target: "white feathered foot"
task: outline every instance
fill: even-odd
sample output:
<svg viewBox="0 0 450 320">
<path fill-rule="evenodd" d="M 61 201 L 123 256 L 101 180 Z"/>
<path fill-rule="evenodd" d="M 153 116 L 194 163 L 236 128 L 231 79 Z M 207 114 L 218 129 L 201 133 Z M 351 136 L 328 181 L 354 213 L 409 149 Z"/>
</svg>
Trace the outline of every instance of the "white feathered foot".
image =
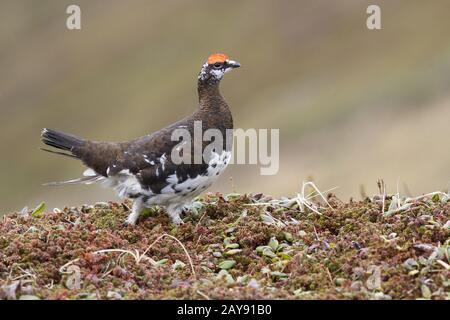
<svg viewBox="0 0 450 320">
<path fill-rule="evenodd" d="M 135 225 L 141 213 L 145 207 L 144 202 L 139 198 L 134 201 L 132 208 L 132 211 L 127 218 L 125 222 L 128 225 Z M 183 208 L 186 208 L 185 204 L 179 205 L 181 204 L 176 204 L 167 206 L 166 210 L 173 224 L 179 225 L 184 223 L 180 216 L 183 211 Z"/>
</svg>

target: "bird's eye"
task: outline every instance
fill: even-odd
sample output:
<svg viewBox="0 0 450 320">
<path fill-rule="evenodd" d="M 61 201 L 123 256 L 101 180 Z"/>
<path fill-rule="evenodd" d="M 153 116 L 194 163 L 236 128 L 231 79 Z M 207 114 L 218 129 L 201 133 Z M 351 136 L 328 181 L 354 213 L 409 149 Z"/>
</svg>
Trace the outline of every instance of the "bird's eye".
<svg viewBox="0 0 450 320">
<path fill-rule="evenodd" d="M 216 62 L 213 66 L 215 67 L 213 68 L 220 69 L 222 67 L 222 63 L 218 62 Z"/>
</svg>

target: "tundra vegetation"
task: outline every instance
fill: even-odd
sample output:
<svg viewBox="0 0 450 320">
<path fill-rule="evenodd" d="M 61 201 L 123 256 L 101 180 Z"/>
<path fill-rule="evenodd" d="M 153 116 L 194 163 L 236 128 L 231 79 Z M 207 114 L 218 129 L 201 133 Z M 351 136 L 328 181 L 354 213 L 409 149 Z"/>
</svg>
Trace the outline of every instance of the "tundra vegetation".
<svg viewBox="0 0 450 320">
<path fill-rule="evenodd" d="M 274 198 L 261 194 L 207 194 L 196 199 L 183 225 L 173 226 L 161 207 L 149 210 L 142 216 L 136 226 L 124 226 L 123 222 L 130 211 L 130 202 L 114 202 L 60 209 L 46 210 L 44 203 L 34 209 L 4 215 L 0 224 L 0 298 L 5 299 L 450 299 L 450 195 L 444 192 L 436 192 L 413 198 L 385 194 L 381 187 L 380 194 L 357 201 L 343 202 L 331 193 L 322 193 L 311 183 L 305 183 L 301 192 L 292 198 Z"/>
</svg>

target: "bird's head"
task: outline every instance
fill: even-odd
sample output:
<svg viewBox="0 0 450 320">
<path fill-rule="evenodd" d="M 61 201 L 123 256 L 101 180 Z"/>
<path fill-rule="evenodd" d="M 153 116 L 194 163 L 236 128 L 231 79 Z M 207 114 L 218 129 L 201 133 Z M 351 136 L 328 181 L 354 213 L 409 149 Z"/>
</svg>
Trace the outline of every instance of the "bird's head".
<svg viewBox="0 0 450 320">
<path fill-rule="evenodd" d="M 205 64 L 203 65 L 198 77 L 199 81 L 206 83 L 212 84 L 217 83 L 222 79 L 225 73 L 233 69 L 241 67 L 239 63 L 233 60 L 230 60 L 228 56 L 224 54 L 213 54 L 209 56 Z"/>
</svg>

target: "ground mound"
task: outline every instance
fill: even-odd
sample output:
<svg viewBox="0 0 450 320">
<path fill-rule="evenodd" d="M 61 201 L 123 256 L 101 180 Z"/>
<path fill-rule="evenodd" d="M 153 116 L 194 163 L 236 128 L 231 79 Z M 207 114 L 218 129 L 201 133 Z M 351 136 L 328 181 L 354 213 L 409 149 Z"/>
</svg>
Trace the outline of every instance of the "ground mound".
<svg viewBox="0 0 450 320">
<path fill-rule="evenodd" d="M 26 211 L 4 215 L 0 224 L 0 298 L 5 299 L 316 299 L 450 299 L 450 197 L 443 192 L 412 199 L 401 199 L 395 196 L 380 196 L 344 203 L 331 194 L 320 202 L 309 197 L 274 199 L 265 195 L 209 194 L 197 199 L 181 226 L 173 226 L 162 209 L 151 210 L 142 216 L 136 226 L 124 226 L 123 222 L 130 210 L 130 203 L 98 203 L 94 205 L 46 212 L 42 206 L 33 212 Z"/>
</svg>

